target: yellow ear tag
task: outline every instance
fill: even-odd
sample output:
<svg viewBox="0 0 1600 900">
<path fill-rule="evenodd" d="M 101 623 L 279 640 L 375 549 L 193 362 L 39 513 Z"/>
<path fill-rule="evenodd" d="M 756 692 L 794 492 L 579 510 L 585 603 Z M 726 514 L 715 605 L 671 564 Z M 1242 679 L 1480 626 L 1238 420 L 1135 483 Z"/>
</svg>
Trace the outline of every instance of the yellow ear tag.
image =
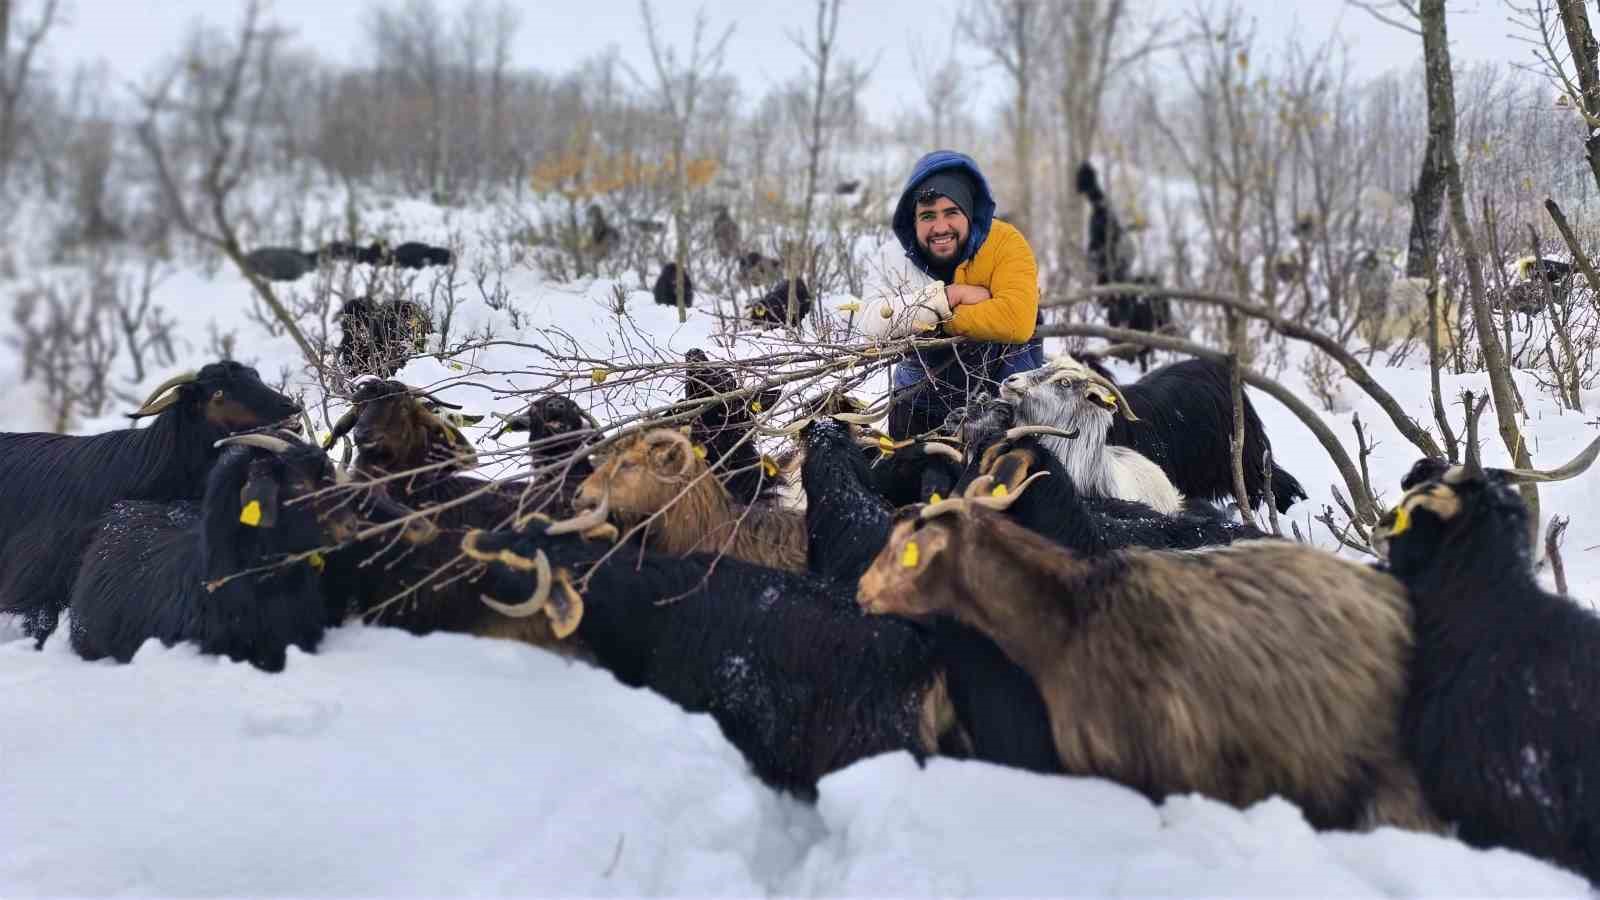
<svg viewBox="0 0 1600 900">
<path fill-rule="evenodd" d="M 325 557 L 319 552 L 314 551 L 306 558 L 306 562 L 316 571 L 320 573 L 324 570 L 326 562 Z"/>
<path fill-rule="evenodd" d="M 995 497 L 1003 497 L 1007 496 L 1009 492 L 1007 486 L 1004 484 L 996 484 L 990 494 Z"/>
<path fill-rule="evenodd" d="M 1408 508 L 1401 506 L 1397 506 L 1394 510 L 1394 521 L 1388 532 L 1391 537 L 1402 533 L 1408 529 L 1410 525 L 1410 520 Z"/>
<path fill-rule="evenodd" d="M 700 444 L 696 444 L 691 447 L 696 457 L 703 460 L 707 458 L 707 450 L 705 446 Z"/>
<path fill-rule="evenodd" d="M 591 379 L 594 384 L 600 384 L 604 382 L 609 374 L 606 369 L 597 367 L 591 371 Z"/>
<path fill-rule="evenodd" d="M 886 456 L 892 455 L 895 449 L 895 444 L 891 437 L 884 435 L 880 435 L 877 439 L 877 445 L 880 451 Z"/>
<path fill-rule="evenodd" d="M 761 458 L 761 463 L 763 471 L 768 478 L 775 477 L 779 474 L 779 468 L 773 459 L 763 454 Z"/>
<path fill-rule="evenodd" d="M 239 521 L 243 524 L 253 527 L 258 527 L 262 517 L 262 513 L 259 501 L 255 500 L 251 500 L 242 508 L 239 517 Z"/>
<path fill-rule="evenodd" d="M 937 492 L 931 492 L 929 503 L 937 503 L 942 501 L 942 496 Z"/>
<path fill-rule="evenodd" d="M 909 568 L 913 568 L 918 565 L 920 557 L 919 545 L 914 541 L 909 541 L 905 546 L 900 559 L 902 567 Z"/>
<path fill-rule="evenodd" d="M 759 413 L 763 411 L 764 407 L 759 400 L 754 400 L 750 405 L 751 412 Z"/>
</svg>

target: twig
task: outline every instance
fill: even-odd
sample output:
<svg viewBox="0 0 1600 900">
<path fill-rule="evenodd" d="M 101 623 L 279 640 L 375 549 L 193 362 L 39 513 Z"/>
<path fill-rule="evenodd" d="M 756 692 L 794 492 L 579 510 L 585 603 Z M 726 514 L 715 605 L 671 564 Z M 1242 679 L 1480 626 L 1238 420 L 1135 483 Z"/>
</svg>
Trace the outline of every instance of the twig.
<svg viewBox="0 0 1600 900">
<path fill-rule="evenodd" d="M 1570 521 L 1570 517 L 1551 516 L 1545 538 L 1546 557 L 1550 563 L 1558 594 L 1568 597 L 1568 588 L 1563 563 L 1559 549 L 1561 539 Z"/>
</svg>

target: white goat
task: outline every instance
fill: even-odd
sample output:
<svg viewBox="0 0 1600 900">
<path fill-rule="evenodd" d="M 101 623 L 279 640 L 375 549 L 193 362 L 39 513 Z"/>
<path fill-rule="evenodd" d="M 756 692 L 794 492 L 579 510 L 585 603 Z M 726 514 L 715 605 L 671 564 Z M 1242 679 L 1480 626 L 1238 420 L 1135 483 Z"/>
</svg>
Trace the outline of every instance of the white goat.
<svg viewBox="0 0 1600 900">
<path fill-rule="evenodd" d="M 1163 470 L 1146 456 L 1130 448 L 1106 445 L 1114 415 L 1128 406 L 1115 385 L 1068 355 L 1052 359 L 1045 367 L 1007 377 L 1000 386 L 1000 398 L 1016 406 L 1018 424 L 1045 425 L 1079 433 L 1075 439 L 1044 435 L 1039 439 L 1061 462 L 1078 490 L 1086 495 L 1123 499 L 1147 504 L 1162 514 L 1175 514 L 1184 506 L 1184 499 Z"/>
</svg>

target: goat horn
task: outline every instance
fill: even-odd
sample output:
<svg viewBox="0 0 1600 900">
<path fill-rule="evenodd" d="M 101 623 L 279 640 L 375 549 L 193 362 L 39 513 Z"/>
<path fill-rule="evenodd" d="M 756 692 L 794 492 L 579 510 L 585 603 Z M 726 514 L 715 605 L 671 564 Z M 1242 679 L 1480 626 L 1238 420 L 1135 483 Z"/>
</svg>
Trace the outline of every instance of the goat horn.
<svg viewBox="0 0 1600 900">
<path fill-rule="evenodd" d="M 129 416 L 133 418 L 138 418 L 156 415 L 177 402 L 180 396 L 176 393 L 163 397 L 169 391 L 182 385 L 197 382 L 198 374 L 194 371 L 186 371 L 170 378 L 154 389 L 140 408 Z"/>
<path fill-rule="evenodd" d="M 1600 455 L 1600 438 L 1597 438 L 1566 464 L 1551 470 L 1521 469 L 1506 469 L 1496 470 L 1516 483 L 1541 482 L 1552 482 L 1570 479 L 1586 471 Z"/>
<path fill-rule="evenodd" d="M 448 402 L 441 399 L 425 389 L 408 387 L 407 390 L 414 397 L 418 397 L 423 398 L 439 406 L 451 409 L 462 409 L 461 405 Z"/>
<path fill-rule="evenodd" d="M 580 415 L 587 421 L 591 428 L 597 432 L 602 431 L 602 426 L 594 416 L 587 410 L 579 408 Z"/>
<path fill-rule="evenodd" d="M 553 579 L 548 560 L 543 550 L 538 550 L 535 555 L 533 562 L 536 579 L 534 594 L 528 600 L 515 604 L 505 604 L 485 595 L 480 595 L 480 600 L 488 607 L 503 615 L 514 618 L 526 618 L 536 614 L 546 607 Z M 472 532 L 462 541 L 474 540 L 474 535 L 478 532 Z M 502 561 L 508 551 L 501 551 Z"/>
<path fill-rule="evenodd" d="M 554 522 L 545 529 L 547 535 L 558 535 L 587 532 L 593 530 L 606 523 L 609 512 L 609 493 L 602 495 L 600 502 L 590 510 L 567 519 Z"/>
<path fill-rule="evenodd" d="M 1049 474 L 1049 470 L 1041 470 L 1031 475 L 1011 490 L 1000 496 L 992 495 L 994 477 L 989 475 L 981 476 L 973 481 L 962 501 L 969 501 L 977 505 L 990 509 L 1003 511 L 1011 506 L 1032 482 Z M 977 488 L 980 482 L 984 482 L 981 491 Z"/>
<path fill-rule="evenodd" d="M 887 399 L 881 405 L 868 408 L 858 413 L 834 413 L 833 418 L 850 424 L 861 425 L 868 425 L 884 417 L 889 411 L 891 404 Z"/>
<path fill-rule="evenodd" d="M 1067 430 L 1052 426 L 1040 425 L 1023 425 L 1010 428 L 1005 433 L 1003 439 L 1008 442 L 1012 442 L 1029 435 L 1045 435 L 1073 439 L 1077 438 L 1080 432 L 1076 429 Z"/>
<path fill-rule="evenodd" d="M 359 406 L 353 406 L 350 410 L 340 418 L 327 438 L 323 442 L 322 447 L 325 451 L 332 448 L 336 442 L 353 428 L 359 417 Z"/>
<path fill-rule="evenodd" d="M 684 456 L 678 472 L 673 473 L 674 477 L 680 477 L 688 474 L 697 456 L 693 451 L 693 443 L 687 435 L 675 428 L 658 428 L 644 434 L 643 442 L 648 449 L 666 443 L 681 444 L 684 452 Z"/>
<path fill-rule="evenodd" d="M 808 416 L 781 428 L 770 428 L 757 425 L 752 428 L 758 434 L 770 437 L 792 437 L 798 434 L 814 420 L 815 416 Z"/>
<path fill-rule="evenodd" d="M 1093 370 L 1089 370 L 1087 378 L 1094 383 L 1101 385 L 1111 392 L 1116 399 L 1119 406 L 1119 411 L 1126 421 L 1135 422 L 1140 420 L 1133 412 L 1126 399 L 1116 384 Z"/>
<path fill-rule="evenodd" d="M 925 521 L 952 512 L 963 512 L 966 508 L 965 501 L 961 498 L 949 498 L 925 505 L 919 513 L 919 519 Z"/>
<path fill-rule="evenodd" d="M 957 449 L 947 444 L 929 441 L 922 444 L 923 452 L 928 455 L 945 457 L 957 463 L 963 463 L 965 459 L 962 453 Z"/>
<path fill-rule="evenodd" d="M 216 441 L 213 446 L 218 448 L 233 445 L 251 446 L 267 450 L 279 455 L 290 450 L 295 446 L 289 441 L 277 436 L 261 433 L 251 433 L 228 436 Z"/>
</svg>

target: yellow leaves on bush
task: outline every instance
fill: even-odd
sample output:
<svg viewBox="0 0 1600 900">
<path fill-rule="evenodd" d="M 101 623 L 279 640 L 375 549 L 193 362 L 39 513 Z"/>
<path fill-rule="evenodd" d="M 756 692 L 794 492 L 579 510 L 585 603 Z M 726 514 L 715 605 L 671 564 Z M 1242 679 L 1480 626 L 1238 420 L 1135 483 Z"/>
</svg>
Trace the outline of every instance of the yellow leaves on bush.
<svg viewBox="0 0 1600 900">
<path fill-rule="evenodd" d="M 675 161 L 670 155 L 661 162 L 650 162 L 631 152 L 609 153 L 597 150 L 586 142 L 576 141 L 563 152 L 546 157 L 534 167 L 530 179 L 533 191 L 543 194 L 557 194 L 569 200 L 585 200 L 601 195 L 636 187 L 671 187 L 675 178 Z M 684 175 L 691 191 L 703 188 L 713 180 L 721 166 L 716 159 L 700 158 L 686 162 Z"/>
</svg>

